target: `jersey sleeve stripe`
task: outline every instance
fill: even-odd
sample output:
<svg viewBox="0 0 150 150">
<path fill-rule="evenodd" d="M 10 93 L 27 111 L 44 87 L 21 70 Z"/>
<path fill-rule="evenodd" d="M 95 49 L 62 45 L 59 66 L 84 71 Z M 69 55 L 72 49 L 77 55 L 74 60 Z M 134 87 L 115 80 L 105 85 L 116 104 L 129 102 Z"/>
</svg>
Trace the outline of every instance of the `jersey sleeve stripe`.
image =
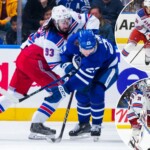
<svg viewBox="0 0 150 150">
<path fill-rule="evenodd" d="M 90 83 L 88 82 L 80 76 L 77 74 L 75 74 L 75 76 L 87 85 Z"/>
<path fill-rule="evenodd" d="M 112 67 L 118 64 L 118 57 L 116 57 L 114 61 L 110 64 L 108 68 Z"/>
<path fill-rule="evenodd" d="M 83 75 L 89 78 L 93 79 L 94 76 L 92 76 L 86 73 L 81 69 L 79 69 L 79 72 Z"/>
</svg>

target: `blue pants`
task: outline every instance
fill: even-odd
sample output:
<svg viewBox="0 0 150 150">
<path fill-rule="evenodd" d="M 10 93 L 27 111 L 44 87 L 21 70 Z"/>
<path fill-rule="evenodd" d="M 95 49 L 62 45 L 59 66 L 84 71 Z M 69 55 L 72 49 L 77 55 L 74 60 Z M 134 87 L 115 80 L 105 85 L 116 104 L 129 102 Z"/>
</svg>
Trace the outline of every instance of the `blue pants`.
<svg viewBox="0 0 150 150">
<path fill-rule="evenodd" d="M 87 87 L 81 90 L 79 90 L 76 92 L 77 106 L 78 115 L 78 119 L 80 123 L 88 123 L 90 119 L 90 116 L 92 116 L 92 124 L 101 125 L 103 118 L 105 103 L 104 104 L 105 95 L 105 91 L 117 80 L 118 74 L 118 68 L 112 67 L 114 68 L 110 68 L 107 70 L 99 70 L 98 72 L 94 78 L 92 83 Z"/>
</svg>

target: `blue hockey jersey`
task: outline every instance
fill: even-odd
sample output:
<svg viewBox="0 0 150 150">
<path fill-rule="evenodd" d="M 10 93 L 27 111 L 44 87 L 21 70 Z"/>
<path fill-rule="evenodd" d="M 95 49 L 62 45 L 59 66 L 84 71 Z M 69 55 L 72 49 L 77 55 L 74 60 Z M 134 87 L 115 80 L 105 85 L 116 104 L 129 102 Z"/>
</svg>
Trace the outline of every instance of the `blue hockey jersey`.
<svg viewBox="0 0 150 150">
<path fill-rule="evenodd" d="M 118 65 L 118 57 L 116 56 L 116 52 L 112 44 L 105 39 L 99 36 L 96 36 L 98 42 L 97 46 L 97 50 L 92 54 L 87 57 L 85 57 L 80 53 L 78 43 L 77 45 L 78 33 L 76 33 L 69 38 L 67 44 L 62 48 L 61 57 L 62 63 L 68 62 L 72 62 L 72 59 L 74 55 L 76 55 L 82 57 L 80 67 L 76 74 L 70 78 L 66 85 L 70 92 L 78 89 L 83 88 L 89 85 L 95 76 L 98 71 L 101 71 L 106 70 L 112 67 L 117 67 Z"/>
</svg>

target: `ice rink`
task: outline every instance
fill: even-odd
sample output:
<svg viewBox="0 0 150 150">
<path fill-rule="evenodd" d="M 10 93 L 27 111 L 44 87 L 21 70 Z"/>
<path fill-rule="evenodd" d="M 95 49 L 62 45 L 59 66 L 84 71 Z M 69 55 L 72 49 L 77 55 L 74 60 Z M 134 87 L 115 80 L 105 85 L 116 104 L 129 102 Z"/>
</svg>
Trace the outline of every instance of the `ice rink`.
<svg viewBox="0 0 150 150">
<path fill-rule="evenodd" d="M 76 123 L 67 123 L 63 137 L 62 141 L 60 143 L 56 143 L 48 142 L 44 140 L 30 140 L 28 139 L 30 124 L 32 123 L 28 122 L 24 122 L 4 121 L 0 121 L 0 149 L 7 150 L 50 150 L 100 150 L 128 150 L 129 148 L 123 143 L 118 134 L 114 123 L 104 123 L 102 129 L 102 134 L 99 141 L 97 142 L 93 142 L 93 140 L 90 136 L 90 138 L 78 139 L 72 139 L 68 136 L 68 132 L 73 128 Z M 61 122 L 54 123 L 46 122 L 45 126 L 46 125 L 50 126 L 52 129 L 52 127 L 57 130 L 57 134 L 56 137 L 59 135 L 62 124 Z"/>
<path fill-rule="evenodd" d="M 135 68 L 139 69 L 143 71 L 147 71 L 145 72 L 150 73 L 150 65 L 145 65 L 145 53 L 143 49 L 141 51 L 135 58 L 132 62 L 133 63 L 130 63 L 131 61 L 134 57 L 139 51 L 143 46 L 142 44 L 138 44 L 136 47 L 136 49 L 132 50 L 128 56 L 129 57 L 124 57 L 122 54 L 122 56 L 128 63 L 134 67 L 137 67 Z M 125 45 L 121 44 L 116 45 L 118 46 L 118 48 L 120 51 L 120 53 Z"/>
<path fill-rule="evenodd" d="M 124 143 L 128 144 L 130 137 L 131 133 L 131 129 L 118 129 L 118 132 L 120 136 L 124 142 Z M 150 136 L 147 132 L 145 129 L 143 139 L 140 145 L 142 149 L 143 150 L 148 150 L 146 149 L 150 148 L 150 141 L 149 143 L 150 139 Z"/>
</svg>

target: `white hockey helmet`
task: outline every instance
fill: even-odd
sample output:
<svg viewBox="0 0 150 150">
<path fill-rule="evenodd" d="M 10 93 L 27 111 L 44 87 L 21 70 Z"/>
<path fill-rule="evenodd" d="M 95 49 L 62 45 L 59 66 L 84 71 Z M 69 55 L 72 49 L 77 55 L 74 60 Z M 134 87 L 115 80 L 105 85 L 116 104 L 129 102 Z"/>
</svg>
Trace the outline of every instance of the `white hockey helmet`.
<svg viewBox="0 0 150 150">
<path fill-rule="evenodd" d="M 61 5 L 58 5 L 60 6 L 55 6 L 52 10 L 52 14 L 51 19 L 52 17 L 53 21 L 54 19 L 57 24 L 59 19 L 60 20 L 71 18 L 71 15 L 69 9 L 68 10 L 65 6 Z"/>
<path fill-rule="evenodd" d="M 142 80 L 143 81 L 139 81 L 137 84 L 137 88 L 141 90 L 141 91 L 145 90 L 146 86 L 146 83 Z"/>
<path fill-rule="evenodd" d="M 150 7 L 150 0 L 144 0 L 144 4 L 143 2 L 144 6 Z"/>
</svg>

